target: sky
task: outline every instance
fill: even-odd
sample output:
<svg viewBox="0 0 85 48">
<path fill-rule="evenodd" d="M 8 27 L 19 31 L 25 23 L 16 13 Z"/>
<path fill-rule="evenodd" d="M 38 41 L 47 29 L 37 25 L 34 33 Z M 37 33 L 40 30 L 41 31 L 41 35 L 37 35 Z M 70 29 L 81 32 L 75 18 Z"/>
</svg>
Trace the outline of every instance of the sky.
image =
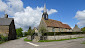
<svg viewBox="0 0 85 48">
<path fill-rule="evenodd" d="M 45 2 L 46 4 L 47 11 L 49 15 L 49 17 L 48 15 L 49 19 L 52 19 L 60 21 L 64 23 L 64 24 L 68 24 L 69 26 L 73 28 L 75 25 L 76 23 L 80 28 L 85 27 L 85 0 L 0 0 L 0 17 L 3 18 L 4 16 L 4 14 L 8 14 L 9 16 L 9 18 L 14 18 L 15 22 L 15 24 L 16 28 L 20 28 L 20 27 L 24 29 L 22 30 L 27 30 L 29 27 L 30 25 L 33 29 L 34 27 L 38 27 L 38 26 L 42 17 L 43 9 Z"/>
</svg>

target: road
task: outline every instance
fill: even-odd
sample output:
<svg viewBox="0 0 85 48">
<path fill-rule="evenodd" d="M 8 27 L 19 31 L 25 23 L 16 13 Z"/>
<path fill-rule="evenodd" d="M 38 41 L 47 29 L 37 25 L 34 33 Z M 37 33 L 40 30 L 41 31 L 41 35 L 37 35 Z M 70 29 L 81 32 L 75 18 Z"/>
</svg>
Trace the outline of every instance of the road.
<svg viewBox="0 0 85 48">
<path fill-rule="evenodd" d="M 1 44 L 0 43 L 0 48 L 85 48 L 85 44 L 81 44 L 84 40 L 85 42 L 85 38 L 76 39 L 63 41 L 59 41 L 55 42 L 57 41 L 53 42 L 40 42 L 36 43 L 30 42 L 26 42 L 24 41 L 24 37 L 19 39 L 9 41 L 5 43 Z"/>
</svg>

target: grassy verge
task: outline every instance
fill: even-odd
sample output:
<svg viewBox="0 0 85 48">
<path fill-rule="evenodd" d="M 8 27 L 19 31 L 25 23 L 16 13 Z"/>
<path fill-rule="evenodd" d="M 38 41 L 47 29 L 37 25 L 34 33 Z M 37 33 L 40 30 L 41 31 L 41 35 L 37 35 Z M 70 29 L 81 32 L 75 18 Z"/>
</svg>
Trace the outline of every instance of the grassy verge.
<svg viewBox="0 0 85 48">
<path fill-rule="evenodd" d="M 85 41 L 81 43 L 81 44 L 85 44 Z"/>
<path fill-rule="evenodd" d="M 1 44 L 9 41 L 0 41 L 0 45 Z"/>
<path fill-rule="evenodd" d="M 81 38 L 85 38 L 83 37 L 78 37 L 76 38 L 66 39 L 54 40 L 41 40 L 38 42 L 48 42 L 59 41 L 69 40 Z"/>
<path fill-rule="evenodd" d="M 27 40 L 29 39 L 25 38 L 24 41 L 33 41 L 31 40 Z"/>
<path fill-rule="evenodd" d="M 4 41 L 0 41 L 0 44 L 4 43 L 2 42 Z"/>
</svg>

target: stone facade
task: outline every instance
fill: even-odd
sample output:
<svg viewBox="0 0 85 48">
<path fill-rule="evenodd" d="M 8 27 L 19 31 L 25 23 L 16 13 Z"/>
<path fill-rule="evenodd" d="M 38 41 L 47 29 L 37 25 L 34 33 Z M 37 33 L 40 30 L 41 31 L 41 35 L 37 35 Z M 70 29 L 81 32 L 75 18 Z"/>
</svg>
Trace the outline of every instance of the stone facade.
<svg viewBox="0 0 85 48">
<path fill-rule="evenodd" d="M 63 28 L 59 27 L 51 27 L 47 26 L 47 25 L 43 19 L 42 18 L 38 28 L 41 29 L 39 28 L 43 27 L 47 29 L 47 32 L 72 32 L 72 29 Z"/>
<path fill-rule="evenodd" d="M 5 14 L 5 18 L 0 18 L 0 34 L 4 36 L 8 36 L 8 38 L 9 40 L 16 39 L 16 31 L 15 27 L 14 20 L 13 18 L 8 18 L 8 16 L 9 15 Z"/>
<path fill-rule="evenodd" d="M 9 26 L 0 26 L 0 34 L 2 34 L 4 36 L 8 36 L 9 32 Z"/>
</svg>

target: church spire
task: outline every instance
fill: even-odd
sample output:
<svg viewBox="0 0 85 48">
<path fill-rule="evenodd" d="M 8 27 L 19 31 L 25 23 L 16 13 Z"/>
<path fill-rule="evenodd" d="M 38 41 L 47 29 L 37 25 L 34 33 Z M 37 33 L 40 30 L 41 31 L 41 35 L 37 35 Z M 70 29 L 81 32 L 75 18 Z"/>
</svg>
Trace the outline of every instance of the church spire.
<svg viewBox="0 0 85 48">
<path fill-rule="evenodd" d="M 44 4 L 44 13 L 47 13 L 46 4 Z"/>
<path fill-rule="evenodd" d="M 42 19 L 43 18 L 46 20 L 48 20 L 48 16 L 46 6 L 46 4 L 44 4 L 44 11 L 42 15 Z"/>
</svg>

